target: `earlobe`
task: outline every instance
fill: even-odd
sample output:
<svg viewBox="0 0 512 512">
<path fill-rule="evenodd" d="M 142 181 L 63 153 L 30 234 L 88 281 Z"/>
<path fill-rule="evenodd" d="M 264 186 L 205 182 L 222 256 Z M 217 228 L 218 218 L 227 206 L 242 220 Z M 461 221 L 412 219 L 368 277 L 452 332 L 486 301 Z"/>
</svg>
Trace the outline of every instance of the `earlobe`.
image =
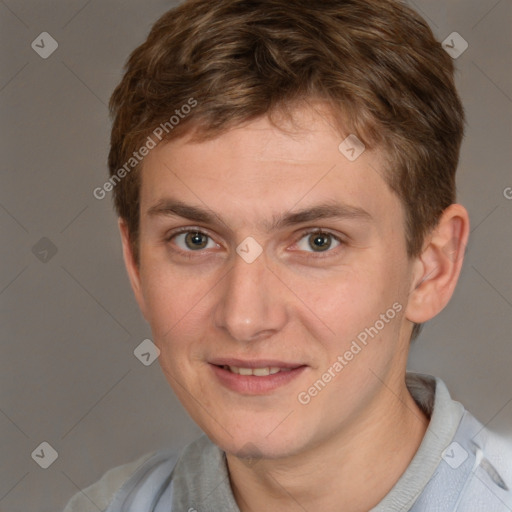
<svg viewBox="0 0 512 512">
<path fill-rule="evenodd" d="M 438 314 L 447 304 L 453 294 L 461 270 L 469 234 L 469 215 L 465 208 L 458 204 L 453 204 L 444 210 L 438 224 L 429 235 L 422 252 L 416 259 L 413 270 L 413 278 L 405 315 L 408 320 L 415 323 L 424 323 Z"/>
<path fill-rule="evenodd" d="M 130 241 L 130 236 L 127 224 L 123 219 L 119 218 L 118 222 L 122 243 L 124 261 L 133 292 L 143 315 L 147 321 L 144 297 L 142 292 L 139 266 L 136 264 L 132 249 L 132 245 Z"/>
</svg>

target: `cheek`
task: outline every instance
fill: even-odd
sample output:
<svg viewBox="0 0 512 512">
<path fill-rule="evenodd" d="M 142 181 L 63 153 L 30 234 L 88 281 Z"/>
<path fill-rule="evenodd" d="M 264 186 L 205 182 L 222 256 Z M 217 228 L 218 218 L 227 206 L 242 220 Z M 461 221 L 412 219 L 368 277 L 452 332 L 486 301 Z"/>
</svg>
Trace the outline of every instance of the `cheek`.
<svg viewBox="0 0 512 512">
<path fill-rule="evenodd" d="M 199 359 L 202 341 L 207 340 L 207 332 L 211 323 L 211 316 L 208 309 L 211 298 L 212 287 L 209 280 L 183 272 L 177 267 L 173 268 L 155 265 L 145 270 L 143 291 L 146 305 L 148 321 L 150 325 L 154 342 L 162 352 L 159 361 L 166 374 L 185 382 L 192 373 L 192 367 L 195 361 Z"/>
<path fill-rule="evenodd" d="M 349 267 L 345 269 L 332 271 L 323 274 L 305 275 L 295 280 L 291 287 L 298 290 L 297 294 L 305 303 L 317 319 L 322 320 L 329 329 L 338 339 L 342 339 L 351 334 L 354 329 L 368 321 L 378 311 L 385 299 L 382 292 L 385 288 L 381 280 L 376 275 L 366 271 L 364 267 Z"/>
<path fill-rule="evenodd" d="M 198 315 L 201 309 L 201 298 L 207 293 L 207 286 L 204 280 L 189 277 L 177 267 L 166 265 L 158 264 L 148 264 L 141 276 L 142 282 L 142 288 L 148 316 L 148 320 L 153 330 L 155 335 L 161 336 L 169 334 L 177 328 L 181 322 L 191 316 Z"/>
<path fill-rule="evenodd" d="M 356 359 L 365 366 L 372 365 L 375 361 L 384 362 L 398 340 L 402 316 L 405 309 L 403 294 L 399 293 L 397 283 L 401 278 L 394 265 L 379 265 L 375 264 L 331 274 L 329 278 L 322 280 L 303 279 L 302 288 L 303 293 L 315 314 L 309 326 L 312 331 L 316 329 L 314 336 L 321 340 L 329 359 L 329 363 L 333 363 L 339 355 L 351 350 L 358 352 Z M 361 351 L 354 345 L 354 341 L 360 345 Z M 350 366 L 354 368 L 360 365 L 351 363 Z M 349 352 L 348 357 L 353 357 Z"/>
</svg>

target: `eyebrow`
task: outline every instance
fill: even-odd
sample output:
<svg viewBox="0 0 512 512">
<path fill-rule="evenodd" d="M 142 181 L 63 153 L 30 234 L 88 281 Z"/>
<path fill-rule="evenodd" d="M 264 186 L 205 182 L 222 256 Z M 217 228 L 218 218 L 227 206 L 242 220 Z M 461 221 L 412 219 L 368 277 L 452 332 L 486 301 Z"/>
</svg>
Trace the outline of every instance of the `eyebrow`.
<svg viewBox="0 0 512 512">
<path fill-rule="evenodd" d="M 285 227 L 289 227 L 300 224 L 325 219 L 350 219 L 368 222 L 373 220 L 371 214 L 362 208 L 332 201 L 330 201 L 297 211 L 284 213 L 283 215 L 274 216 L 270 222 L 264 222 L 263 227 L 269 232 L 275 231 Z M 216 213 L 210 209 L 187 204 L 179 200 L 173 199 L 162 199 L 147 210 L 147 215 L 151 217 L 162 216 L 178 216 L 197 223 L 212 224 L 221 223 L 227 226 L 227 223 Z"/>
</svg>

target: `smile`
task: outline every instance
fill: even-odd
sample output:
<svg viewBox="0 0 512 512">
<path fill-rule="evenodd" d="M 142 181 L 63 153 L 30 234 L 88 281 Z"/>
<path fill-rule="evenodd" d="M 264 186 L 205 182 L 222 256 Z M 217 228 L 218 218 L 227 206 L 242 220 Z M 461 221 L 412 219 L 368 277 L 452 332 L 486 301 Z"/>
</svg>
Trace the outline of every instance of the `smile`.
<svg viewBox="0 0 512 512">
<path fill-rule="evenodd" d="M 282 371 L 287 372 L 291 371 L 291 368 L 270 367 L 254 368 L 245 368 L 241 367 L 224 365 L 223 368 L 224 370 L 228 370 L 232 373 L 242 375 L 252 375 L 260 377 L 265 376 L 272 375 L 278 373 Z"/>
<path fill-rule="evenodd" d="M 231 364 L 218 364 L 210 363 L 209 366 L 212 370 L 214 381 L 233 392 L 244 395 L 267 395 L 281 388 L 283 388 L 301 375 L 308 367 L 305 365 L 296 365 L 278 366 L 246 362 L 244 366 L 239 366 Z"/>
</svg>

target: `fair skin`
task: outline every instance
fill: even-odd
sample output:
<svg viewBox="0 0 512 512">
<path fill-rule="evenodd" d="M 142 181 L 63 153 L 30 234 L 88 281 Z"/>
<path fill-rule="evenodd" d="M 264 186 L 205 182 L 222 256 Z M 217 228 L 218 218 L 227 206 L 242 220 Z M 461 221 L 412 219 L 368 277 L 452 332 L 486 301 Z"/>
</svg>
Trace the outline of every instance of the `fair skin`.
<svg viewBox="0 0 512 512">
<path fill-rule="evenodd" d="M 460 204 L 447 207 L 436 229 L 426 238 L 421 256 L 411 259 L 407 258 L 403 209 L 400 201 L 383 180 L 384 160 L 379 150 L 367 150 L 352 163 L 337 148 L 342 139 L 325 116 L 306 108 L 296 111 L 297 124 L 286 133 L 262 118 L 203 142 L 191 142 L 188 135 L 156 147 L 143 161 L 140 213 L 139 265 L 135 265 L 125 224 L 120 221 L 125 260 L 134 293 L 161 352 L 159 360 L 168 381 L 195 422 L 226 452 L 231 486 L 240 511 L 368 511 L 387 494 L 413 459 L 429 422 L 410 395 L 404 380 L 412 324 L 431 320 L 449 302 L 459 275 L 469 229 L 468 213 Z M 298 400 L 349 348 L 358 335 L 375 324 L 395 303 L 401 307 L 367 344 L 306 405 Z M 266 366 L 269 359 L 293 367 L 288 380 L 275 384 L 274 375 L 242 377 L 220 367 L 225 358 L 235 358 L 247 366 Z M 305 218 L 270 226 L 277 218 L 328 203 L 351 207 L 350 215 Z M 235 251 L 248 236 L 256 240 L 263 251 L 250 263 Z M 212 218 L 188 218 L 193 212 L 176 209 L 176 201 L 209 212 Z M 273 385 L 251 388 L 254 379 L 265 379 Z M 176 233 L 177 228 L 189 228 L 188 233 Z M 306 233 L 316 228 L 322 235 Z"/>
</svg>

